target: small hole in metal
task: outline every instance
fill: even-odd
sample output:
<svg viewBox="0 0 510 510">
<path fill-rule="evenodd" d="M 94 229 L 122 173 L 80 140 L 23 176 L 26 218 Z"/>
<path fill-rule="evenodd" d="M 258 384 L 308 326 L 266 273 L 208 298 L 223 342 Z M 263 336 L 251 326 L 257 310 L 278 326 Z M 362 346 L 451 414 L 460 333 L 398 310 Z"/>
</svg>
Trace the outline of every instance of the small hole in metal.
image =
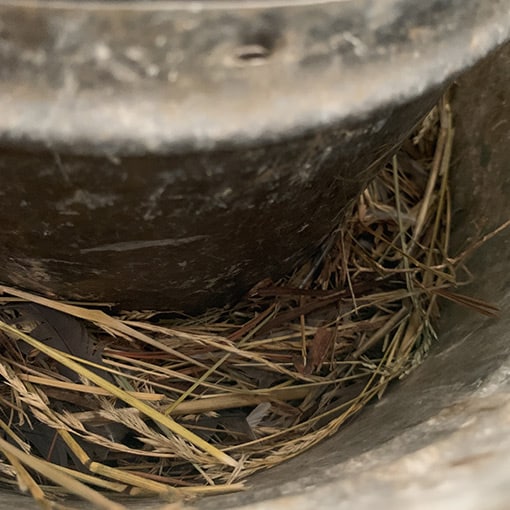
<svg viewBox="0 0 510 510">
<path fill-rule="evenodd" d="M 272 52 L 266 47 L 261 45 L 255 44 L 241 46 L 235 50 L 235 56 L 237 60 L 249 64 L 260 64 L 265 62 Z"/>
</svg>

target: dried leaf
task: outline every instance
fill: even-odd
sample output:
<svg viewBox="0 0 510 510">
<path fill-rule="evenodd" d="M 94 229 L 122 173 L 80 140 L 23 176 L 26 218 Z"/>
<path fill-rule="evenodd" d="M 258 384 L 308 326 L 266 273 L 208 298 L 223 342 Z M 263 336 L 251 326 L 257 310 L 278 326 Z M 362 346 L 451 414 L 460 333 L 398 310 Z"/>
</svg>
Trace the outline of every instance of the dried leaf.
<svg viewBox="0 0 510 510">
<path fill-rule="evenodd" d="M 308 362 L 311 366 L 311 371 L 320 370 L 322 364 L 326 359 L 328 355 L 333 350 L 336 336 L 336 330 L 333 328 L 326 328 L 322 327 L 317 329 L 311 344 L 308 360 Z"/>
<path fill-rule="evenodd" d="M 247 417 L 246 420 L 248 424 L 252 429 L 257 427 L 269 412 L 271 408 L 271 402 L 263 402 L 255 407 L 250 413 Z"/>
<path fill-rule="evenodd" d="M 246 419 L 246 414 L 238 410 L 227 410 L 221 412 L 215 417 L 202 417 L 197 420 L 195 425 L 197 434 L 198 435 L 209 441 L 215 441 L 224 444 L 232 442 L 236 443 L 242 440 L 252 440 L 256 438 Z"/>
<path fill-rule="evenodd" d="M 98 365 L 104 365 L 102 358 L 102 351 L 85 327 L 80 321 L 71 316 L 38 304 L 28 303 L 20 303 L 15 305 L 9 305 L 0 310 L 0 315 L 7 323 L 15 326 L 40 341 L 53 348 Z M 80 378 L 75 372 L 58 363 L 59 372 L 72 381 L 79 382 Z M 109 381 L 113 381 L 111 374 L 98 368 L 91 366 L 91 370 Z M 20 349 L 27 353 L 31 350 L 26 344 L 20 343 Z M 38 356 L 42 356 L 39 352 Z"/>
<path fill-rule="evenodd" d="M 34 429 L 27 423 L 20 428 L 20 432 L 25 439 L 30 442 L 32 446 L 41 458 L 58 465 L 66 467 L 70 464 L 68 449 L 55 430 L 43 423 L 38 423 Z"/>
<path fill-rule="evenodd" d="M 310 375 L 311 371 L 312 370 L 309 370 L 310 365 L 307 365 L 306 360 L 302 357 L 304 356 L 295 354 L 292 356 L 292 360 L 294 367 L 298 373 L 304 376 Z"/>
</svg>

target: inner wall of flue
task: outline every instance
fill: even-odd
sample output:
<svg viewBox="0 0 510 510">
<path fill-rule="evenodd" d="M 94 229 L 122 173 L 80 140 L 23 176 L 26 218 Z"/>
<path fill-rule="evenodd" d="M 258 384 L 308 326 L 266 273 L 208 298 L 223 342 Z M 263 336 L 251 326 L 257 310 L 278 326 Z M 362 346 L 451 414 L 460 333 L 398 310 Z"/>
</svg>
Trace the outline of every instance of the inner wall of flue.
<svg viewBox="0 0 510 510">
<path fill-rule="evenodd" d="M 484 244 L 469 257 L 468 266 L 474 281 L 458 289 L 460 293 L 497 304 L 501 308 L 500 319 L 491 319 L 455 304 L 443 301 L 438 342 L 434 344 L 425 362 L 387 393 L 382 400 L 370 406 L 332 438 L 300 456 L 249 480 L 249 489 L 241 493 L 202 500 L 198 505 L 201 510 L 220 508 L 244 508 L 252 510 L 295 508 L 352 508 L 363 510 L 384 499 L 389 508 L 428 508 L 431 501 L 436 501 L 434 508 L 453 508 L 460 499 L 469 503 L 465 508 L 503 508 L 510 495 L 510 440 L 507 433 L 510 417 L 510 241 L 510 229 L 506 229 Z M 453 88 L 452 106 L 455 120 L 455 134 L 451 183 L 453 229 L 451 254 L 456 255 L 510 218 L 510 174 L 508 164 L 510 157 L 510 93 L 507 86 L 510 79 L 510 45 L 506 45 L 463 77 Z M 450 484 L 448 491 L 441 486 L 446 479 Z"/>
<path fill-rule="evenodd" d="M 470 508 L 483 500 L 484 508 L 503 508 L 510 495 L 510 442 L 507 432 L 510 420 L 510 303 L 510 232 L 508 228 L 486 243 L 469 258 L 469 267 L 474 279 L 458 292 L 498 304 L 502 311 L 499 319 L 486 318 L 451 303 L 443 303 L 439 340 L 433 347 L 426 361 L 386 395 L 384 399 L 371 405 L 333 437 L 299 457 L 251 478 L 246 491 L 230 495 L 203 499 L 193 505 L 201 510 L 224 509 L 268 510 L 318 508 L 353 508 L 363 510 L 383 501 L 392 509 L 452 508 L 455 502 L 461 500 Z M 451 253 L 456 254 L 506 221 L 510 215 L 510 174 L 508 166 L 510 159 L 510 93 L 507 85 L 510 80 L 510 46 L 507 45 L 463 77 L 454 87 L 452 104 L 455 117 L 455 135 L 451 192 L 453 197 L 452 219 L 454 224 Z M 0 501 L 0 509 L 38 507 L 26 496 L 5 493 Z M 161 501 L 128 501 L 133 508 L 147 509 L 160 507 Z"/>
</svg>

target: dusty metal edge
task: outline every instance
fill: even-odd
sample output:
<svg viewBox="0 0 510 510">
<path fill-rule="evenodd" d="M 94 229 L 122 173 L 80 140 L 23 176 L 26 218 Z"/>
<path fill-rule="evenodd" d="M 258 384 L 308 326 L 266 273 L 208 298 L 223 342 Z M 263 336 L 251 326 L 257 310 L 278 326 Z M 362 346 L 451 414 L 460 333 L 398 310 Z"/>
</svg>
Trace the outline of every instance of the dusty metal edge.
<svg viewBox="0 0 510 510">
<path fill-rule="evenodd" d="M 453 78 L 510 37 L 510 1 L 502 0 L 490 19 L 471 30 L 462 30 L 450 37 L 421 51 L 414 47 L 406 48 L 386 62 L 371 62 L 348 71 L 332 66 L 318 77 L 296 74 L 278 77 L 274 83 L 274 94 L 252 88 L 246 94 L 235 97 L 220 92 L 213 97 L 199 93 L 178 102 L 171 111 L 161 112 L 153 102 L 120 94 L 116 101 L 102 97 L 82 97 L 78 108 L 69 108 L 69 100 L 61 95 L 55 99 L 34 96 L 33 104 L 19 102 L 5 91 L 0 92 L 0 132 L 4 141 L 31 143 L 49 143 L 54 150 L 73 150 L 73 146 L 89 144 L 90 153 L 138 154 L 182 150 L 210 149 L 223 146 L 270 142 L 302 134 L 304 130 L 318 130 L 325 126 L 342 123 L 355 118 L 360 119 L 385 106 L 409 100 Z M 44 105 L 47 100 L 50 104 L 41 123 L 35 123 L 29 115 L 19 115 L 20 111 Z M 108 132 L 98 144 L 97 133 L 115 121 L 115 130 Z M 301 100 L 313 93 L 315 102 Z M 65 122 L 52 122 L 52 119 L 65 119 Z M 282 90 L 287 94 L 282 102 Z M 221 117 L 221 124 L 215 121 Z"/>
<path fill-rule="evenodd" d="M 141 11 L 178 10 L 187 10 L 191 12 L 196 12 L 210 10 L 231 9 L 235 0 L 206 0 L 208 1 L 192 0 L 188 1 L 182 0 L 153 0 L 150 2 L 142 3 L 136 0 L 110 0 L 110 2 L 90 1 L 86 1 L 80 2 L 80 9 L 89 10 L 93 10 L 114 11 L 120 8 L 128 8 L 132 10 Z M 42 7 L 50 9 L 64 9 L 71 10 L 77 8 L 71 6 L 68 2 L 57 0 L 0 0 L 0 5 L 31 7 Z M 242 10 L 258 8 L 270 8 L 285 7 L 289 5 L 289 0 L 246 0 L 236 4 L 236 9 Z M 353 0 L 292 0 L 292 4 L 298 6 L 311 6 L 349 2 Z"/>
</svg>

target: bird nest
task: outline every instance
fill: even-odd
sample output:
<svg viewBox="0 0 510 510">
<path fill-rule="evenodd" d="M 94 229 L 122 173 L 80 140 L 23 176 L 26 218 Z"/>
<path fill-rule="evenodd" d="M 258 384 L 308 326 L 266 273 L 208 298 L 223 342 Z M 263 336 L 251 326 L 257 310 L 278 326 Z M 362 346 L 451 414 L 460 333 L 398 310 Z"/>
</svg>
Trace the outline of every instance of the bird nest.
<svg viewBox="0 0 510 510">
<path fill-rule="evenodd" d="M 179 320 L 157 311 L 110 313 L 106 307 L 72 304 L 48 299 L 6 286 L 0 286 L 0 375 L 3 381 L 0 396 L 1 455 L 0 482 L 3 487 L 28 492 L 45 508 L 70 508 L 71 495 L 86 499 L 97 508 L 124 509 L 114 493 L 175 499 L 242 489 L 247 476 L 296 456 L 334 433 L 374 398 L 381 398 L 387 387 L 419 365 L 437 336 L 434 327 L 439 314 L 438 297 L 446 298 L 493 316 L 495 307 L 452 291 L 465 254 L 449 257 L 451 203 L 448 177 L 453 135 L 451 111 L 444 98 L 353 204 L 349 218 L 324 241 L 313 258 L 280 282 L 263 281 L 234 307 Z"/>
</svg>

